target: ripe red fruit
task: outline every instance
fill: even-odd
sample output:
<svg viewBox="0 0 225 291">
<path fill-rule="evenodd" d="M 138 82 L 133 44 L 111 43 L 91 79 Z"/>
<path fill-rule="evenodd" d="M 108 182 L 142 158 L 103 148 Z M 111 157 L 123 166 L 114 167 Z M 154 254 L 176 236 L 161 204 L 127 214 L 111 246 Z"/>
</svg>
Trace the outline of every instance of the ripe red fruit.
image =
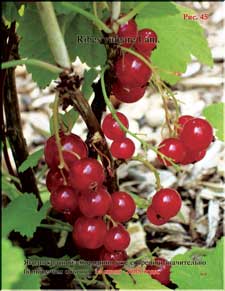
<svg viewBox="0 0 225 291">
<path fill-rule="evenodd" d="M 126 88 L 122 86 L 119 82 L 115 82 L 112 87 L 112 91 L 116 98 L 122 102 L 127 103 L 132 103 L 137 101 L 141 99 L 143 96 L 145 92 L 146 88 L 146 86 L 140 87 Z"/>
<path fill-rule="evenodd" d="M 62 148 L 64 160 L 68 167 L 70 167 L 73 162 L 78 159 L 87 157 L 87 147 L 80 137 L 74 134 L 65 135 L 64 133 L 60 133 L 60 140 Z M 47 165 L 51 168 L 56 169 L 59 164 L 59 155 L 57 146 L 55 138 L 55 136 L 51 136 L 47 141 L 45 145 L 44 152 L 45 158 Z"/>
<path fill-rule="evenodd" d="M 73 188 L 66 186 L 62 186 L 58 188 L 56 188 L 58 189 L 51 193 L 50 200 L 53 208 L 57 211 L 63 213 L 70 213 L 75 211 L 77 207 L 78 202 L 77 201 L 78 199 L 77 194 Z"/>
<path fill-rule="evenodd" d="M 106 269 L 113 270 L 117 269 L 121 269 L 125 263 L 128 257 L 126 252 L 125 251 L 121 251 L 109 252 L 104 248 L 101 250 L 100 257 L 100 261 L 107 261 L 107 263 L 104 267 Z M 110 265 L 108 262 L 111 262 Z"/>
<path fill-rule="evenodd" d="M 185 147 L 182 142 L 178 139 L 174 138 L 169 138 L 164 140 L 160 143 L 160 144 L 158 148 L 159 152 L 160 152 L 169 158 L 172 158 L 175 163 L 179 163 L 183 161 L 186 155 L 186 151 Z M 171 164 L 170 162 L 164 159 L 163 161 L 159 154 L 158 157 L 158 158 L 161 163 L 167 166 L 170 166 Z"/>
<path fill-rule="evenodd" d="M 78 190 L 78 191 L 82 191 L 97 188 L 95 187 L 101 186 L 103 182 L 105 177 L 104 175 L 104 171 L 102 166 L 97 160 L 90 158 L 85 158 L 80 160 L 76 160 L 71 167 L 70 172 L 70 180 L 72 187 Z"/>
<path fill-rule="evenodd" d="M 164 223 L 168 222 L 168 219 L 163 218 L 155 212 L 154 208 L 150 205 L 147 210 L 147 217 L 149 221 L 153 224 L 158 226 L 161 225 L 166 224 Z"/>
<path fill-rule="evenodd" d="M 112 206 L 109 212 L 109 214 L 112 218 L 114 221 L 121 222 L 125 222 L 129 220 L 133 215 L 135 211 L 136 207 L 135 203 L 133 199 L 128 193 L 120 191 L 116 192 L 114 192 L 111 197 L 112 199 Z"/>
<path fill-rule="evenodd" d="M 187 151 L 186 157 L 184 159 L 181 163 L 182 165 L 186 165 L 191 163 L 195 163 L 203 159 L 206 153 L 206 150 L 201 150 L 203 151 L 192 152 L 194 151 Z"/>
<path fill-rule="evenodd" d="M 118 32 L 117 33 L 118 37 L 120 37 L 124 39 L 121 45 L 125 47 L 131 47 L 135 41 L 137 36 L 138 30 L 137 31 L 137 26 L 136 22 L 132 19 L 130 19 L 130 20 L 123 24 L 119 26 Z"/>
<path fill-rule="evenodd" d="M 106 214 L 110 208 L 112 203 L 112 200 L 110 194 L 104 188 L 100 188 L 95 191 L 84 192 L 80 195 L 79 200 L 79 207 L 84 216 L 89 217 L 102 216 Z"/>
<path fill-rule="evenodd" d="M 70 186 L 70 184 L 68 180 L 68 172 L 64 171 L 66 170 L 62 170 L 63 172 L 63 175 L 62 173 L 59 169 L 54 170 L 52 169 L 51 168 L 47 174 L 46 179 L 46 185 L 49 191 L 49 192 L 53 192 L 53 191 L 57 190 L 58 187 L 63 186 Z M 66 182 L 65 180 L 64 182 L 64 178 L 65 177 Z"/>
<path fill-rule="evenodd" d="M 121 83 L 123 87 L 133 88 L 136 87 L 141 87 L 147 83 L 150 78 L 152 73 L 149 67 L 143 62 L 138 58 L 131 54 L 127 53 L 117 61 L 115 65 L 115 72 L 119 82 Z"/>
<path fill-rule="evenodd" d="M 182 131 L 185 124 L 190 120 L 194 118 L 193 116 L 187 115 L 182 115 L 184 116 L 180 116 L 178 120 L 178 128 L 176 129 L 178 134 L 179 135 L 180 135 Z"/>
<path fill-rule="evenodd" d="M 165 188 L 160 190 L 153 196 L 152 203 L 151 207 L 152 206 L 156 213 L 157 214 L 161 216 L 163 218 L 168 219 L 176 215 L 179 211 L 181 207 L 182 201 L 180 195 L 176 190 L 169 188 Z"/>
<path fill-rule="evenodd" d="M 190 120 L 189 120 L 184 126 L 180 136 L 181 141 L 182 141 L 189 150 L 194 151 L 198 151 L 205 150 L 209 146 L 213 139 L 213 131 L 212 127 L 209 123 L 209 122 L 203 119 L 199 118 L 194 118 Z"/>
<path fill-rule="evenodd" d="M 107 232 L 104 242 L 104 245 L 106 249 L 110 252 L 117 251 L 122 251 L 126 249 L 129 245 L 130 241 L 130 236 L 129 234 L 122 225 L 118 225 L 118 226 L 110 228 Z"/>
<path fill-rule="evenodd" d="M 85 248 L 92 249 L 96 249 L 102 246 L 106 235 L 107 230 L 106 225 L 100 218 L 91 218 L 81 217 L 76 220 L 76 221 L 74 225 L 73 233 L 72 234 L 74 242 L 80 247 Z"/>
<path fill-rule="evenodd" d="M 156 46 L 157 44 L 158 38 L 157 40 L 157 35 L 153 30 L 149 29 L 143 29 L 138 32 L 138 36 L 135 44 L 135 48 L 138 52 L 146 54 L 150 53 Z"/>
<path fill-rule="evenodd" d="M 66 221 L 70 223 L 72 225 L 74 225 L 75 221 L 81 216 L 83 215 L 81 213 L 78 206 L 75 211 L 71 212 L 68 212 L 64 213 L 64 217 Z"/>
<path fill-rule="evenodd" d="M 113 141 L 111 145 L 110 150 L 112 154 L 115 158 L 122 159 L 128 159 L 132 157 L 134 153 L 135 149 L 135 146 L 132 140 L 128 138 L 125 138 L 118 141 Z"/>
<path fill-rule="evenodd" d="M 102 126 L 102 128 L 104 135 L 110 139 L 115 140 L 119 140 L 125 136 L 125 132 L 121 129 L 117 121 L 113 118 L 112 114 L 107 114 L 103 121 Z M 123 125 L 127 128 L 129 128 L 129 122 L 126 116 L 123 114 L 119 112 L 115 113 Z"/>
<path fill-rule="evenodd" d="M 156 258 L 154 264 L 150 265 L 152 264 L 147 265 L 145 272 L 150 274 L 152 278 L 158 280 L 161 284 L 166 285 L 168 285 L 170 282 L 170 269 L 171 267 L 168 261 L 162 258 Z"/>
</svg>

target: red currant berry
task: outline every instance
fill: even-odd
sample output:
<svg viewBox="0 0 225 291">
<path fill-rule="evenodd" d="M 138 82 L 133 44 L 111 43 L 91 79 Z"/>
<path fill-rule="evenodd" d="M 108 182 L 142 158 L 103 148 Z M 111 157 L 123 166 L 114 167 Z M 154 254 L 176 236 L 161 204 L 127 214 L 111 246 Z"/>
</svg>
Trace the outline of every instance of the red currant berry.
<svg viewBox="0 0 225 291">
<path fill-rule="evenodd" d="M 107 261 L 107 264 L 103 267 L 105 267 L 105 269 L 113 270 L 117 269 L 121 269 L 127 260 L 128 257 L 126 252 L 125 251 L 121 251 L 109 252 L 105 249 L 104 248 L 101 250 L 100 257 L 100 261 Z M 110 265 L 109 263 L 110 261 Z"/>
<path fill-rule="evenodd" d="M 166 224 L 164 223 L 168 222 L 168 219 L 163 218 L 155 212 L 154 208 L 150 205 L 147 210 L 147 217 L 149 221 L 153 224 L 158 226 L 161 225 Z"/>
<path fill-rule="evenodd" d="M 122 86 L 130 88 L 137 87 L 141 87 L 147 83 L 150 78 L 152 73 L 149 67 L 143 62 L 138 58 L 131 54 L 127 53 L 117 61 L 115 65 L 115 69 L 116 75 L 119 81 L 122 85 Z"/>
<path fill-rule="evenodd" d="M 90 158 L 85 158 L 80 160 L 76 160 L 71 167 L 70 172 L 70 180 L 72 187 L 78 190 L 78 191 L 82 191 L 97 188 L 95 187 L 101 186 L 103 182 L 105 177 L 104 175 L 104 171 L 102 166 L 97 160 Z"/>
<path fill-rule="evenodd" d="M 182 131 L 185 124 L 190 120 L 194 118 L 193 116 L 187 115 L 182 115 L 184 116 L 180 116 L 178 120 L 178 126 L 177 131 L 178 135 L 180 135 Z"/>
<path fill-rule="evenodd" d="M 72 232 L 74 242 L 80 247 L 90 249 L 96 249 L 102 246 L 106 235 L 107 230 L 106 225 L 101 219 L 97 218 L 91 218 L 81 217 L 76 220 L 76 221 L 74 225 L 73 234 Z"/>
<path fill-rule="evenodd" d="M 186 165 L 191 163 L 195 163 L 203 159 L 206 153 L 206 150 L 202 150 L 202 151 L 195 152 L 191 151 L 187 151 L 186 157 L 184 159 L 181 163 L 182 165 Z"/>
<path fill-rule="evenodd" d="M 138 32 L 138 36 L 135 44 L 135 48 L 138 52 L 143 53 L 149 53 L 156 47 L 158 39 L 157 40 L 157 35 L 153 30 L 149 29 L 143 29 L 139 31 Z"/>
<path fill-rule="evenodd" d="M 112 206 L 109 212 L 109 213 L 113 220 L 117 221 L 118 222 L 125 222 L 129 220 L 130 220 L 134 213 L 136 208 L 136 206 L 133 199 L 129 194 L 125 192 L 120 191 L 118 192 L 114 192 L 111 197 L 112 197 Z"/>
<path fill-rule="evenodd" d="M 130 19 L 130 20 L 123 24 L 119 26 L 119 29 L 117 33 L 118 37 L 125 39 L 123 40 L 121 45 L 125 47 L 131 47 L 136 40 L 137 34 L 138 33 L 137 26 L 136 22 L 132 19 Z"/>
<path fill-rule="evenodd" d="M 159 152 L 163 154 L 167 157 L 173 159 L 173 160 L 175 163 L 179 163 L 183 161 L 186 155 L 186 151 L 185 147 L 181 141 L 175 138 L 169 138 L 164 140 L 160 143 L 160 144 L 158 148 Z M 167 166 L 170 166 L 171 164 L 170 162 L 165 159 L 164 160 L 161 158 L 159 154 L 158 153 L 158 158 L 161 163 Z"/>
<path fill-rule="evenodd" d="M 135 149 L 135 146 L 132 140 L 128 138 L 125 138 L 118 141 L 113 141 L 111 145 L 110 150 L 112 154 L 115 158 L 122 159 L 128 159 L 132 157 L 134 153 Z"/>
<path fill-rule="evenodd" d="M 51 193 L 50 200 L 53 208 L 57 211 L 63 213 L 70 213 L 75 211 L 77 207 L 78 202 L 76 201 L 78 200 L 77 193 L 71 188 L 67 186 L 62 186 L 58 188 L 56 188 L 58 189 Z"/>
<path fill-rule="evenodd" d="M 56 170 L 50 169 L 47 174 L 46 179 L 46 185 L 49 192 L 53 192 L 53 191 L 57 190 L 58 187 L 63 186 L 65 181 L 64 182 L 64 177 L 67 178 L 66 179 L 66 183 L 68 186 L 68 180 L 67 182 L 68 174 L 65 170 L 64 172 L 63 170 L 63 176 L 62 174 L 60 170 L 58 169 Z"/>
<path fill-rule="evenodd" d="M 63 156 L 64 160 L 68 167 L 70 167 L 73 162 L 78 159 L 87 157 L 87 147 L 80 137 L 74 134 L 65 135 L 64 133 L 60 133 L 60 140 L 62 148 Z M 51 136 L 46 142 L 44 152 L 47 165 L 51 168 L 56 169 L 59 164 L 59 155 L 57 146 L 55 138 L 55 136 Z"/>
<path fill-rule="evenodd" d="M 152 206 L 156 213 L 159 215 L 163 218 L 168 219 L 176 215 L 179 211 L 181 207 L 182 201 L 179 193 L 173 189 L 169 188 L 166 188 L 159 190 L 154 196 L 152 200 Z"/>
<path fill-rule="evenodd" d="M 125 137 L 125 133 L 120 127 L 116 120 L 113 118 L 112 114 L 107 114 L 103 121 L 102 125 L 102 129 L 105 136 L 110 139 L 115 140 L 119 140 L 124 137 Z M 127 128 L 129 128 L 129 123 L 127 117 L 123 114 L 119 112 L 115 113 L 123 125 Z"/>
<path fill-rule="evenodd" d="M 105 248 L 110 252 L 117 251 L 122 251 L 126 249 L 129 245 L 130 241 L 130 236 L 129 234 L 122 225 L 118 225 L 118 226 L 110 228 L 107 232 L 104 243 Z"/>
<path fill-rule="evenodd" d="M 100 188 L 95 191 L 83 192 L 79 198 L 79 207 L 84 216 L 89 217 L 102 216 L 106 214 L 111 206 L 112 202 L 111 196 L 110 195 L 104 188 Z"/>
<path fill-rule="evenodd" d="M 199 118 L 194 118 L 190 120 L 184 125 L 184 126 L 180 136 L 180 138 L 187 148 L 192 151 L 198 151 L 205 150 L 209 146 L 213 139 L 213 131 L 212 127 L 209 123 L 209 122 L 203 119 Z"/>
<path fill-rule="evenodd" d="M 171 267 L 168 261 L 162 258 L 156 258 L 154 264 L 150 265 L 151 264 L 147 265 L 145 272 L 150 274 L 152 278 L 158 280 L 161 284 L 166 285 L 168 285 L 170 282 L 170 269 Z"/>
<path fill-rule="evenodd" d="M 127 103 L 132 103 L 137 101 L 142 98 L 145 92 L 146 88 L 145 86 L 143 87 L 124 88 L 119 82 L 115 82 L 112 87 L 112 91 L 116 98 L 122 102 Z"/>
<path fill-rule="evenodd" d="M 67 222 L 68 222 L 72 225 L 74 225 L 75 221 L 81 216 L 82 216 L 82 214 L 79 209 L 79 207 L 77 207 L 75 211 L 71 212 L 68 212 L 64 213 L 64 217 Z"/>
</svg>

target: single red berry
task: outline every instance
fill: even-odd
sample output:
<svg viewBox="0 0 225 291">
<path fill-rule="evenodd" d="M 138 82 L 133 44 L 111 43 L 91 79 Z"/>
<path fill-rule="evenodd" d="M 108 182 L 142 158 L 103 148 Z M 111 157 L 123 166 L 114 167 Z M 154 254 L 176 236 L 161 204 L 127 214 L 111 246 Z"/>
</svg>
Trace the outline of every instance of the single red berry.
<svg viewBox="0 0 225 291">
<path fill-rule="evenodd" d="M 72 234 L 74 242 L 80 247 L 90 249 L 96 249 L 102 246 L 106 235 L 107 230 L 106 225 L 101 218 L 93 218 L 81 217 L 76 220 L 76 221 L 74 225 L 73 233 Z"/>
<path fill-rule="evenodd" d="M 60 186 L 62 187 L 56 188 L 58 189 L 51 193 L 50 200 L 53 208 L 57 211 L 63 213 L 70 213 L 75 211 L 77 207 L 78 204 L 77 199 L 78 201 L 78 196 L 74 189 L 70 188 L 72 187 L 64 186 Z"/>
<path fill-rule="evenodd" d="M 122 159 L 128 159 L 132 157 L 134 153 L 135 149 L 135 146 L 132 140 L 128 138 L 125 138 L 118 141 L 113 141 L 111 145 L 110 150 L 112 154 L 115 158 Z"/>
<path fill-rule="evenodd" d="M 178 120 L 178 128 L 176 129 L 178 134 L 179 135 L 180 135 L 182 131 L 185 124 L 190 120 L 194 118 L 193 116 L 187 115 L 182 115 L 184 116 L 180 116 Z"/>
<path fill-rule="evenodd" d="M 163 258 L 157 258 L 154 260 L 154 264 L 150 265 L 152 264 L 147 265 L 145 272 L 149 274 L 154 279 L 155 279 L 164 285 L 168 285 L 170 282 L 170 269 L 171 267 L 168 261 Z"/>
<path fill-rule="evenodd" d="M 50 169 L 47 174 L 46 179 L 46 185 L 49 192 L 52 192 L 58 189 L 56 188 L 60 188 L 59 187 L 64 185 L 64 186 L 68 185 L 68 180 L 67 182 L 68 174 L 65 170 L 64 172 L 63 170 L 63 176 L 62 174 L 60 170 L 58 169 L 55 170 L 51 169 Z M 67 180 L 65 182 L 64 179 L 65 176 L 66 179 Z M 66 182 L 66 184 L 64 183 Z"/>
<path fill-rule="evenodd" d="M 104 245 L 106 249 L 110 252 L 117 251 L 122 251 L 126 249 L 129 245 L 130 241 L 130 236 L 129 234 L 122 225 L 118 225 L 118 226 L 113 227 L 108 230 L 106 236 L 105 235 Z"/>
<path fill-rule="evenodd" d="M 116 76 L 123 87 L 133 88 L 134 87 L 141 87 L 147 83 L 150 78 L 152 73 L 150 69 L 145 63 L 135 56 L 131 54 L 127 53 L 117 61 L 115 65 L 115 70 Z"/>
<path fill-rule="evenodd" d="M 161 225 L 166 224 L 164 223 L 168 222 L 168 219 L 163 218 L 155 212 L 154 208 L 150 205 L 147 210 L 147 217 L 149 221 L 153 224 L 158 226 Z"/>
<path fill-rule="evenodd" d="M 68 167 L 70 167 L 74 161 L 80 158 L 84 158 L 87 157 L 87 147 L 80 137 L 74 134 L 65 135 L 64 133 L 60 133 L 60 142 L 62 147 L 62 151 L 64 160 Z M 47 165 L 51 168 L 56 169 L 59 164 L 59 157 L 58 148 L 56 143 L 55 136 L 51 136 L 47 141 L 45 145 L 44 152 Z"/>
<path fill-rule="evenodd" d="M 173 159 L 173 160 L 175 163 L 179 163 L 183 161 L 186 155 L 186 149 L 184 145 L 179 139 L 173 138 L 169 138 L 164 140 L 159 144 L 158 151 L 163 154 L 167 157 Z M 171 164 L 170 162 L 165 159 L 163 160 L 158 153 L 158 158 L 161 163 L 167 166 L 170 166 Z"/>
<path fill-rule="evenodd" d="M 203 159 L 206 153 L 206 150 L 199 151 L 195 152 L 187 150 L 187 152 L 186 156 L 182 162 L 181 163 L 182 165 L 186 165 L 191 163 L 195 163 Z"/>
<path fill-rule="evenodd" d="M 194 151 L 201 151 L 207 149 L 213 139 L 213 131 L 212 127 L 209 122 L 203 119 L 199 118 L 194 118 L 185 123 L 185 124 L 181 133 L 180 138 L 181 140 L 189 150 Z"/>
<path fill-rule="evenodd" d="M 117 121 L 113 118 L 112 114 L 107 114 L 103 121 L 102 125 L 102 129 L 105 136 L 110 139 L 115 140 L 119 140 L 124 137 L 125 137 L 125 133 L 120 127 Z M 123 125 L 127 128 L 129 128 L 129 122 L 126 116 L 123 114 L 119 112 L 115 113 Z"/>
<path fill-rule="evenodd" d="M 138 31 L 137 29 L 137 25 L 134 19 L 130 19 L 130 20 L 123 24 L 119 26 L 118 32 L 117 33 L 118 37 L 122 38 L 123 40 L 121 45 L 125 47 L 130 47 L 135 43 Z"/>
<path fill-rule="evenodd" d="M 109 212 L 109 214 L 112 218 L 114 220 L 118 222 L 125 222 L 131 219 L 135 211 L 136 207 L 135 203 L 133 199 L 128 193 L 120 191 L 116 192 L 114 192 L 111 197 L 112 197 L 112 206 Z"/>
<path fill-rule="evenodd" d="M 109 252 L 104 247 L 101 251 L 100 256 L 100 261 L 107 261 L 107 264 L 103 267 L 106 269 L 113 270 L 117 269 L 121 269 L 127 260 L 128 258 L 127 254 L 125 251 L 121 251 Z"/>
<path fill-rule="evenodd" d="M 137 101 L 141 99 L 143 96 L 145 92 L 146 88 L 146 86 L 140 87 L 126 88 L 122 86 L 119 82 L 115 82 L 112 87 L 112 92 L 115 97 L 122 102 L 127 103 L 132 103 Z"/>
<path fill-rule="evenodd" d="M 157 35 L 153 30 L 149 29 L 143 29 L 139 31 L 138 32 L 138 36 L 135 44 L 135 48 L 138 52 L 143 53 L 150 53 L 157 45 L 157 40 L 158 42 Z"/>
<path fill-rule="evenodd" d="M 79 198 L 79 207 L 84 216 L 89 217 L 102 216 L 106 214 L 110 208 L 112 203 L 112 200 L 110 195 L 107 191 L 107 190 L 103 188 L 100 188 L 95 191 L 87 191 L 81 194 Z"/>
<path fill-rule="evenodd" d="M 70 223 L 72 225 L 74 225 L 75 221 L 81 216 L 83 216 L 79 209 L 79 207 L 77 207 L 75 211 L 71 212 L 68 212 L 68 210 L 65 214 L 64 212 L 64 217 L 66 221 Z"/>
<path fill-rule="evenodd" d="M 102 185 L 103 182 L 105 177 L 104 175 L 104 171 L 102 166 L 97 160 L 90 158 L 85 158 L 80 160 L 76 160 L 71 167 L 69 176 L 72 187 L 78 190 L 78 191 L 82 191 L 97 188 L 97 187 Z"/>
<path fill-rule="evenodd" d="M 179 211 L 181 207 L 182 201 L 180 195 L 176 190 L 169 188 L 165 188 L 160 190 L 153 196 L 152 203 L 151 207 L 152 206 L 156 213 L 157 214 L 161 216 L 163 218 L 168 219 L 176 215 Z"/>
</svg>

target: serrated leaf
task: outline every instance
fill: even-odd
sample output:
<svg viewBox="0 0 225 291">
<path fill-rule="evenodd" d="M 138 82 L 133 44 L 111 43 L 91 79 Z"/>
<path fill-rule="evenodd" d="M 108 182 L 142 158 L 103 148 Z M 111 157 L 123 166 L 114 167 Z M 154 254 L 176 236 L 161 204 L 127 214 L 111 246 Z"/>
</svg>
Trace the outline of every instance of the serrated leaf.
<svg viewBox="0 0 225 291">
<path fill-rule="evenodd" d="M 28 5 L 25 10 L 24 16 L 21 19 L 20 24 L 18 28 L 18 33 L 21 38 L 20 42 L 19 51 L 21 58 L 33 58 L 50 63 L 54 63 L 54 60 L 48 45 L 46 34 L 42 27 L 41 21 L 37 11 L 36 5 Z M 51 81 L 57 78 L 57 74 L 51 72 L 40 68 L 35 66 L 27 65 L 28 70 L 32 75 L 33 80 L 38 83 L 39 86 L 43 88 L 47 86 Z"/>
<path fill-rule="evenodd" d="M 150 275 L 144 273 L 136 274 L 132 274 L 132 276 L 136 282 L 137 283 L 134 282 L 127 272 L 122 271 L 120 274 L 110 275 L 113 279 L 116 284 L 116 288 L 128 290 L 129 289 L 134 290 L 140 290 L 144 289 L 149 290 L 158 290 L 156 289 L 162 290 L 166 289 L 169 290 L 168 288 L 163 285 L 162 285 L 156 280 L 152 279 Z"/>
<path fill-rule="evenodd" d="M 223 289 L 224 285 L 223 263 L 223 257 L 224 237 L 217 244 L 215 248 L 210 249 L 194 248 L 184 254 L 175 256 L 172 261 L 199 261 L 201 260 L 205 262 L 205 264 L 186 265 L 180 264 L 173 265 L 171 268 L 171 275 L 170 277 L 173 282 L 178 285 L 178 289 L 200 289 L 204 290 L 211 289 Z"/>
<path fill-rule="evenodd" d="M 96 70 L 92 68 L 89 70 L 84 72 L 84 83 L 82 87 L 82 91 L 85 98 L 88 100 L 93 92 L 92 84 L 93 82 L 96 78 L 98 74 Z"/>
<path fill-rule="evenodd" d="M 18 247 L 14 247 L 11 242 L 11 241 L 5 238 L 2 238 L 2 285 L 2 289 L 11 289 L 14 283 L 19 279 L 23 272 L 24 268 L 24 260 L 25 258 L 22 249 Z"/>
<path fill-rule="evenodd" d="M 7 236 L 11 231 L 15 231 L 20 232 L 20 234 L 29 238 L 33 237 L 33 235 L 37 228 L 40 224 L 41 220 L 45 218 L 48 210 L 50 206 L 50 202 L 45 203 L 39 211 L 37 209 L 38 201 L 34 194 L 25 193 L 8 204 L 7 208 L 3 208 L 2 215 L 3 222 L 3 226 L 2 235 Z"/>
<path fill-rule="evenodd" d="M 210 105 L 208 107 L 204 108 L 203 113 L 203 114 L 208 121 L 210 122 L 214 129 L 216 129 L 216 134 L 217 138 L 221 140 L 221 141 L 225 141 L 225 103 L 218 103 Z"/>
<path fill-rule="evenodd" d="M 18 281 L 17 281 L 13 284 L 12 289 L 23 290 L 27 289 L 34 290 L 39 290 L 40 288 L 41 280 L 41 276 L 37 274 L 22 274 L 19 279 Z"/>
<path fill-rule="evenodd" d="M 8 181 L 7 180 L 5 176 L 2 176 L 2 192 L 11 200 L 13 200 L 21 196 L 22 195 L 23 195 L 16 187 L 14 184 Z"/>
<path fill-rule="evenodd" d="M 38 163 L 38 162 L 43 155 L 44 153 L 44 149 L 42 148 L 29 155 L 27 159 L 21 164 L 18 170 L 20 171 L 18 172 L 23 172 L 27 170 L 28 168 L 32 168 L 36 166 Z"/>
<path fill-rule="evenodd" d="M 159 42 L 156 49 L 153 52 L 151 58 L 152 63 L 160 69 L 160 77 L 171 84 L 175 84 L 180 78 L 176 73 L 181 73 L 186 71 L 187 65 L 191 60 L 191 55 L 195 56 L 201 63 L 211 66 L 213 65 L 213 61 L 210 49 L 209 48 L 202 28 L 197 21 L 183 20 L 183 13 L 196 14 L 193 10 L 189 9 L 177 4 L 160 2 L 155 2 L 153 3 L 149 3 L 138 15 L 136 19 L 139 28 L 151 28 L 157 33 Z M 176 9 L 178 13 L 175 13 Z"/>
</svg>

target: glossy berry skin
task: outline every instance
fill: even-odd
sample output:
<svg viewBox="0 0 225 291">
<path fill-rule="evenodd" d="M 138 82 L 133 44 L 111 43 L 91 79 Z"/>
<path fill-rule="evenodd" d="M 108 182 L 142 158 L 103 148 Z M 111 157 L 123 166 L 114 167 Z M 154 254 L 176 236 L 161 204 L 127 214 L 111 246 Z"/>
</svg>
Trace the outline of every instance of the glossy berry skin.
<svg viewBox="0 0 225 291">
<path fill-rule="evenodd" d="M 79 200 L 79 208 L 81 212 L 82 212 L 84 216 L 89 217 L 102 216 L 106 214 L 110 208 L 112 203 L 112 200 L 110 195 L 107 191 L 107 190 L 103 188 L 100 188 L 95 191 L 90 191 L 84 192 L 80 195 Z"/>
<path fill-rule="evenodd" d="M 74 189 L 70 188 L 72 187 L 64 186 L 60 186 L 62 187 L 56 188 L 58 189 L 51 193 L 50 200 L 53 208 L 57 211 L 65 214 L 66 213 L 70 213 L 75 211 L 77 207 L 78 204 L 77 199 L 78 201 L 78 196 Z"/>
<path fill-rule="evenodd" d="M 120 139 L 125 137 L 125 133 L 120 127 L 117 121 L 113 118 L 112 114 L 107 114 L 104 119 L 102 125 L 102 130 L 105 136 L 108 138 L 112 140 L 120 140 Z M 119 112 L 115 113 L 123 125 L 127 128 L 129 128 L 129 122 L 126 116 L 123 114 Z"/>
<path fill-rule="evenodd" d="M 120 101 L 126 103 L 133 103 L 141 99 L 143 96 L 145 92 L 146 88 L 146 86 L 140 87 L 126 88 L 122 86 L 119 82 L 115 82 L 112 87 L 112 92 L 115 97 Z"/>
<path fill-rule="evenodd" d="M 179 139 L 173 138 L 169 138 L 162 141 L 159 146 L 158 149 L 161 153 L 170 158 L 172 158 L 175 163 L 179 163 L 183 161 L 186 155 L 186 149 L 184 145 Z M 170 166 L 171 164 L 170 162 L 164 159 L 164 162 L 162 159 L 158 154 L 158 158 L 161 163 L 167 166 Z"/>
<path fill-rule="evenodd" d="M 117 31 L 117 36 L 123 38 L 130 38 L 130 40 L 124 40 L 121 45 L 124 47 L 131 47 L 135 41 L 135 40 L 137 36 L 138 30 L 137 31 L 137 26 L 136 22 L 132 19 L 130 19 L 130 20 L 123 24 L 119 26 L 118 33 Z M 132 42 L 131 40 L 132 38 Z"/>
<path fill-rule="evenodd" d="M 83 248 L 92 249 L 96 249 L 102 246 L 106 235 L 107 230 L 106 225 L 101 218 L 91 218 L 81 217 L 76 220 L 76 221 L 74 225 L 73 234 L 72 232 L 73 239 L 76 245 Z"/>
<path fill-rule="evenodd" d="M 195 163 L 203 159 L 206 153 L 206 150 L 201 150 L 203 151 L 192 152 L 194 151 L 187 151 L 186 157 L 184 159 L 181 163 L 181 165 L 186 165 L 191 163 Z"/>
<path fill-rule="evenodd" d="M 193 116 L 187 115 L 182 115 L 184 116 L 180 116 L 178 120 L 178 126 L 177 131 L 178 135 L 180 135 L 182 131 L 185 124 L 190 120 L 194 118 Z"/>
<path fill-rule="evenodd" d="M 60 140 L 62 147 L 63 156 L 64 160 L 68 167 L 70 167 L 74 161 L 80 158 L 86 158 L 88 153 L 86 144 L 84 143 L 80 137 L 74 134 L 65 135 L 64 133 L 60 133 Z M 59 157 L 58 150 L 55 138 L 55 136 L 51 136 L 47 141 L 45 145 L 44 152 L 46 162 L 49 168 L 56 169 L 58 169 L 57 168 L 59 164 Z"/>
<path fill-rule="evenodd" d="M 75 221 L 81 216 L 82 216 L 82 214 L 79 209 L 79 207 L 78 207 L 74 210 L 76 211 L 70 212 L 68 212 L 64 213 L 64 217 L 66 221 L 72 225 L 74 225 Z"/>
<path fill-rule="evenodd" d="M 127 260 L 128 258 L 127 254 L 125 251 L 121 251 L 109 252 L 104 248 L 101 250 L 100 257 L 100 261 L 104 261 L 111 262 L 111 264 L 108 264 L 108 263 L 103 267 L 106 269 L 112 270 L 121 269 Z"/>
<path fill-rule="evenodd" d="M 131 219 L 135 211 L 136 207 L 136 206 L 133 199 L 128 193 L 120 191 L 116 192 L 115 192 L 111 195 L 112 199 L 112 206 L 109 212 L 109 214 L 115 222 L 125 222 Z"/>
<path fill-rule="evenodd" d="M 199 151 L 207 149 L 213 139 L 213 131 L 212 127 L 209 123 L 209 122 L 203 119 L 199 118 L 193 118 L 186 123 L 180 135 L 181 140 L 189 150 L 194 151 Z"/>
<path fill-rule="evenodd" d="M 170 282 L 170 270 L 171 266 L 168 263 L 168 261 L 162 258 L 156 258 L 154 263 L 158 263 L 158 265 L 156 264 L 151 265 L 147 265 L 145 272 L 150 274 L 153 279 L 154 279 L 158 280 L 161 284 L 166 285 L 168 285 Z M 156 271 L 157 273 L 153 272 Z"/>
<path fill-rule="evenodd" d="M 129 234 L 122 225 L 118 225 L 118 226 L 113 227 L 108 230 L 104 241 L 104 245 L 106 249 L 110 252 L 117 251 L 122 251 L 126 249 L 129 245 L 130 241 L 130 236 Z"/>
<path fill-rule="evenodd" d="M 71 167 L 69 176 L 70 178 L 70 182 L 73 188 L 77 189 L 79 191 L 90 190 L 102 185 L 103 182 L 105 177 L 104 175 L 104 171 L 102 166 L 97 160 L 90 158 L 85 158 L 80 160 L 76 160 Z"/>
<path fill-rule="evenodd" d="M 176 215 L 179 211 L 181 207 L 182 201 L 180 195 L 176 190 L 169 188 L 165 188 L 160 190 L 153 196 L 152 202 L 152 206 L 156 213 L 157 214 L 161 216 L 163 218 L 168 219 Z"/>
<path fill-rule="evenodd" d="M 56 190 L 61 186 L 70 186 L 69 183 L 68 178 L 68 174 L 64 169 L 63 174 L 66 180 L 65 182 L 64 179 L 60 170 L 58 169 L 56 170 L 50 169 L 47 174 L 46 179 L 46 185 L 50 193 Z M 66 182 L 66 184 L 63 183 Z"/>
<path fill-rule="evenodd" d="M 127 53 L 117 61 L 115 65 L 115 72 L 119 82 L 121 83 L 123 87 L 132 88 L 137 87 L 141 87 L 147 83 L 150 78 L 152 73 L 149 67 L 143 62 L 138 58 L 133 55 Z"/>
<path fill-rule="evenodd" d="M 111 153 L 115 158 L 122 159 L 128 159 L 132 157 L 134 153 L 135 149 L 135 146 L 132 140 L 128 138 L 125 138 L 118 141 L 113 141 L 110 148 Z"/>
<path fill-rule="evenodd" d="M 168 220 L 168 219 L 163 218 L 155 212 L 154 208 L 150 205 L 147 210 L 147 217 L 150 222 L 155 225 L 159 226 L 164 224 L 169 221 Z"/>
<path fill-rule="evenodd" d="M 138 52 L 146 54 L 150 54 L 151 51 L 156 47 L 157 43 L 158 40 L 157 35 L 153 30 L 149 29 L 143 29 L 139 31 L 138 30 L 138 35 L 137 40 L 135 44 L 135 48 Z"/>
</svg>

